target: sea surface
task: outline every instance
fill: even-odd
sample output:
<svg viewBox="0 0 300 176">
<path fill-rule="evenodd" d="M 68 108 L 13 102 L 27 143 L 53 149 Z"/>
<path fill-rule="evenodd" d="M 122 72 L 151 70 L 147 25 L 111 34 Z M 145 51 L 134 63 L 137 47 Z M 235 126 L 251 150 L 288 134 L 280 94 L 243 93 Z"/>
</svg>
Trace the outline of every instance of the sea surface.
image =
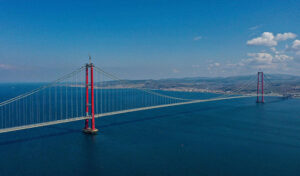
<svg viewBox="0 0 300 176">
<path fill-rule="evenodd" d="M 164 175 L 176 176 L 191 175 L 212 175 L 216 176 L 221 175 L 251 176 L 256 175 L 266 176 L 287 175 L 300 175 L 300 99 L 284 99 L 276 97 L 266 97 L 266 104 L 255 104 L 255 98 L 236 99 L 177 106 L 129 113 L 104 117 L 96 119 L 96 126 L 99 130 L 98 136 L 84 135 L 81 130 L 84 125 L 82 121 L 25 130 L 0 134 L 0 176 L 59 176 L 95 175 L 99 176 L 114 175 L 149 175 L 153 176 Z M 39 86 L 41 84 L 0 84 L 0 100 L 4 100 L 15 96 Z M 173 92 L 171 94 L 181 96 L 186 93 L 188 97 L 208 97 L 213 95 L 194 93 Z"/>
</svg>

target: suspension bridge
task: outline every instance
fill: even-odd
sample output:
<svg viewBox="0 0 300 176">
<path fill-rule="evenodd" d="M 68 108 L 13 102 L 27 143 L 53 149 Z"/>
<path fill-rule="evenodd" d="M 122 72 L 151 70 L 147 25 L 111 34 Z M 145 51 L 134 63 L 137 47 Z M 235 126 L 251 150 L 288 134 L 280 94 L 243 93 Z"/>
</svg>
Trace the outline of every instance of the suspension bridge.
<svg viewBox="0 0 300 176">
<path fill-rule="evenodd" d="M 264 103 L 264 96 L 281 96 L 270 92 L 266 94 L 267 87 L 272 85 L 271 81 L 265 76 L 263 72 L 258 72 L 257 77 L 249 80 L 227 93 L 216 97 L 204 99 L 194 99 L 170 95 L 167 91 L 147 89 L 147 88 L 131 84 L 130 81 L 123 80 L 114 75 L 107 72 L 90 62 L 70 73 L 48 84 L 41 87 L 7 100 L 0 103 L 0 133 L 10 132 L 15 131 L 69 122 L 83 120 L 85 123 L 82 131 L 89 134 L 96 134 L 98 131 L 95 124 L 95 118 L 138 111 L 197 103 L 206 102 L 253 97 L 257 97 L 257 103 Z M 253 86 L 248 93 L 241 93 L 243 89 Z"/>
</svg>

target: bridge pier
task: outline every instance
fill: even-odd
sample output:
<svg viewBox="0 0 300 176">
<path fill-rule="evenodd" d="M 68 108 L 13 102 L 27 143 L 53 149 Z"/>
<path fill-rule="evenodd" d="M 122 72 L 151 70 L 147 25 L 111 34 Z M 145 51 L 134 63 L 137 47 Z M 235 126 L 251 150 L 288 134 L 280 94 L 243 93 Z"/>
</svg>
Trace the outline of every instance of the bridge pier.
<svg viewBox="0 0 300 176">
<path fill-rule="evenodd" d="M 95 128 L 95 122 L 94 99 L 94 84 L 93 69 L 94 65 L 91 62 L 91 57 L 89 57 L 90 61 L 90 63 L 88 64 L 86 64 L 86 115 L 87 119 L 85 121 L 85 126 L 83 130 L 84 133 L 89 134 L 97 134 L 98 130 L 98 129 Z M 90 69 L 91 77 L 90 75 L 91 81 L 90 80 L 91 84 L 90 87 L 91 89 L 91 104 L 89 104 L 89 87 L 88 83 L 89 83 L 88 77 L 89 67 Z M 91 129 L 89 126 L 89 116 L 90 118 L 89 111 L 89 105 L 91 105 L 91 118 L 92 116 L 91 123 Z"/>
<path fill-rule="evenodd" d="M 98 133 L 98 129 L 95 128 L 94 130 L 91 128 L 87 128 L 86 130 L 84 127 L 83 132 L 83 133 L 87 134 L 91 134 L 94 135 Z"/>
</svg>

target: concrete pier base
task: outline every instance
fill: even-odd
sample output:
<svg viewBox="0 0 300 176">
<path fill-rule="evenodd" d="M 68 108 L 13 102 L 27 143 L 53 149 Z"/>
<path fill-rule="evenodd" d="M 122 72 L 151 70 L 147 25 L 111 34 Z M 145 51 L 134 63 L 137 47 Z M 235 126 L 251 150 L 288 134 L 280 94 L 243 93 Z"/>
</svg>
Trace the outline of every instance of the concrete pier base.
<svg viewBox="0 0 300 176">
<path fill-rule="evenodd" d="M 84 132 L 82 133 L 88 134 L 92 134 L 93 135 L 97 134 L 98 130 L 98 129 L 91 130 L 93 129 L 89 128 L 86 128 L 88 129 L 84 128 L 82 131 Z"/>
</svg>

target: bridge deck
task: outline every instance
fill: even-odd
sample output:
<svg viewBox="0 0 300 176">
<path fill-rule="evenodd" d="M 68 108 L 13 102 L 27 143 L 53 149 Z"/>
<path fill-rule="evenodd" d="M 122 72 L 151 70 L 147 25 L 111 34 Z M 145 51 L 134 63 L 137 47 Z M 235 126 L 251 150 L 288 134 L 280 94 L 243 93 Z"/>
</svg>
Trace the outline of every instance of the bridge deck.
<svg viewBox="0 0 300 176">
<path fill-rule="evenodd" d="M 132 112 L 140 111 L 145 110 L 155 109 L 159 108 L 175 106 L 191 104 L 205 102 L 218 101 L 222 100 L 235 99 L 253 97 L 257 95 L 242 95 L 244 96 L 225 97 L 219 98 L 215 98 L 200 100 L 196 100 L 178 103 L 153 106 L 137 108 L 125 110 L 118 111 L 105 113 L 99 114 L 95 114 L 95 118 L 98 118 L 106 116 L 121 114 Z M 53 121 L 35 124 L 26 125 L 22 126 L 0 129 L 0 133 L 10 132 L 15 131 L 40 127 L 58 124 L 76 121 L 87 119 L 91 118 L 89 117 L 83 116 L 85 117 L 76 117 L 68 119 Z"/>
</svg>

